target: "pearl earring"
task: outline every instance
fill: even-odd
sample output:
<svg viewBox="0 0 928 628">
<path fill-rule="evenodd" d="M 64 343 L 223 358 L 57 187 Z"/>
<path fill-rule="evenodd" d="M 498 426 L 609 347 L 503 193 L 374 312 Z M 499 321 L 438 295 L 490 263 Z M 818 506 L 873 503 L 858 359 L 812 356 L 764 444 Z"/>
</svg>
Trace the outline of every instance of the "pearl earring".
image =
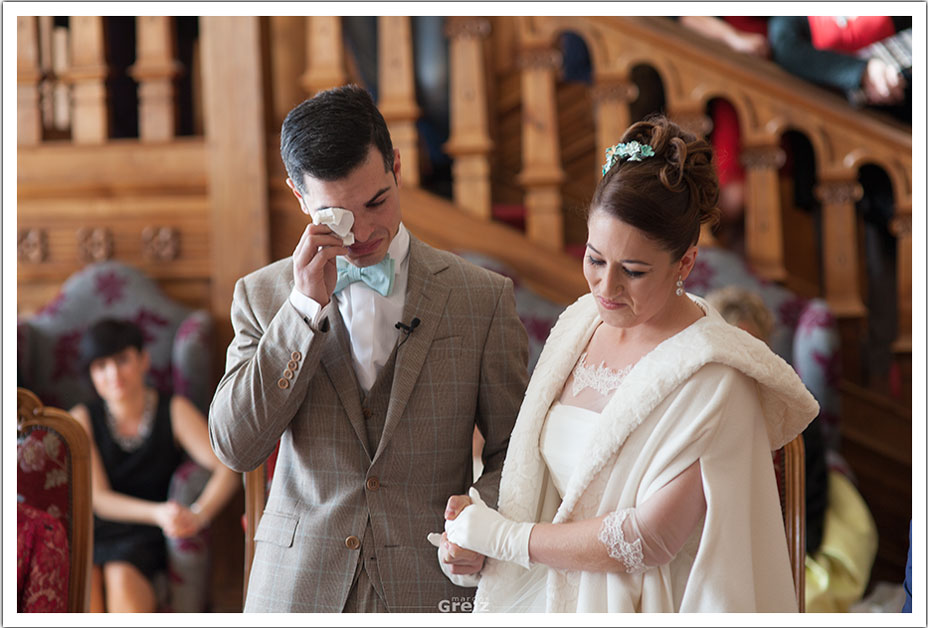
<svg viewBox="0 0 928 628">
<path fill-rule="evenodd" d="M 676 282 L 676 287 L 675 294 L 678 296 L 682 296 L 684 293 L 682 276 L 678 276 L 678 280 Z"/>
</svg>

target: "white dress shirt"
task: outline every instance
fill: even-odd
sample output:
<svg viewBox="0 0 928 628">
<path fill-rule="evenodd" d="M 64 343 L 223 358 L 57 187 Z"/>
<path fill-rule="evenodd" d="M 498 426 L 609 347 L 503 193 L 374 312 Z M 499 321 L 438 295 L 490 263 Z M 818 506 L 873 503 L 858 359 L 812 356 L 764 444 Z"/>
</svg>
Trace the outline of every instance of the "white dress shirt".
<svg viewBox="0 0 928 628">
<path fill-rule="evenodd" d="M 333 296 L 349 334 L 353 364 L 358 381 L 365 394 L 370 391 L 381 369 L 387 362 L 402 332 L 394 327 L 399 322 L 410 323 L 402 320 L 408 279 L 410 236 L 404 225 L 400 223 L 397 234 L 393 239 L 387 252 L 394 261 L 394 282 L 390 295 L 385 297 L 367 286 L 363 281 L 355 281 Z M 302 293 L 294 286 L 289 298 L 290 302 L 304 317 L 315 322 L 322 307 L 318 302 Z"/>
</svg>

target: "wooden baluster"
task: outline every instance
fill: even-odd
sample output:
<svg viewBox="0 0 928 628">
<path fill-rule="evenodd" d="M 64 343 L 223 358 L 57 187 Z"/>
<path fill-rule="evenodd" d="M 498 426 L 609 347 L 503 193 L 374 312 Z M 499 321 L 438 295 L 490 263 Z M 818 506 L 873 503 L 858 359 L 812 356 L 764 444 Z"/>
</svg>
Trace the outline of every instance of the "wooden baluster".
<svg viewBox="0 0 928 628">
<path fill-rule="evenodd" d="M 53 105 L 53 85 L 54 81 L 53 70 L 52 40 L 53 36 L 54 20 L 53 16 L 38 16 L 39 66 L 43 77 L 39 86 L 40 97 L 41 124 L 43 129 L 53 129 L 54 112 Z"/>
<path fill-rule="evenodd" d="M 758 274 L 767 279 L 777 281 L 785 280 L 787 276 L 784 259 L 782 216 L 780 193 L 779 170 L 785 159 L 784 151 L 775 144 L 745 147 L 742 151 L 741 161 L 745 169 L 745 241 L 746 255 L 751 265 Z"/>
<path fill-rule="evenodd" d="M 307 65 L 301 81 L 306 93 L 313 97 L 317 92 L 346 84 L 347 79 L 341 21 L 340 16 L 308 16 L 306 20 L 306 56 Z"/>
<path fill-rule="evenodd" d="M 128 72 L 139 84 L 138 90 L 139 102 L 139 139 L 144 142 L 160 142 L 170 140 L 176 134 L 177 114 L 176 91 L 174 81 L 181 71 L 180 63 L 176 60 L 175 29 L 174 18 L 159 16 L 138 16 L 136 20 L 137 44 L 137 59 Z"/>
<path fill-rule="evenodd" d="M 52 39 L 52 67 L 55 79 L 52 91 L 53 111 L 53 128 L 57 131 L 67 131 L 71 124 L 71 89 L 66 79 L 69 66 L 69 29 L 60 25 L 53 28 Z"/>
<path fill-rule="evenodd" d="M 108 111 L 105 81 L 108 71 L 105 59 L 103 18 L 99 16 L 69 16 L 70 34 L 70 48 L 71 66 L 66 74 L 71 86 L 73 106 L 72 125 L 72 142 L 80 144 L 103 143 L 108 137 Z"/>
<path fill-rule="evenodd" d="M 623 78 L 611 78 L 595 76 L 592 91 L 592 95 L 596 125 L 597 149 L 597 181 L 602 175 L 602 166 L 605 162 L 605 151 L 610 147 L 619 142 L 621 137 L 631 123 L 630 103 L 638 98 L 638 87 L 630 80 Z"/>
<path fill-rule="evenodd" d="M 890 225 L 890 229 L 897 239 L 897 283 L 898 327 L 897 336 L 893 346 L 894 351 L 908 353 L 912 352 L 912 214 L 911 205 L 897 207 L 896 214 Z"/>
<path fill-rule="evenodd" d="M 419 186 L 419 147 L 416 121 L 420 115 L 420 110 L 416 103 L 413 60 L 411 24 L 409 16 L 379 16 L 378 21 L 378 106 L 389 127 L 394 147 L 400 150 L 403 165 L 402 173 L 403 181 L 414 186 Z"/>
<path fill-rule="evenodd" d="M 448 17 L 445 32 L 450 41 L 450 77 L 451 83 L 450 126 L 451 130 L 449 139 L 443 149 L 454 158 L 453 169 L 453 194 L 455 203 L 475 215 L 485 219 L 491 219 L 491 192 L 489 155 L 493 145 L 489 133 L 486 68 L 484 52 L 485 41 L 490 32 L 490 21 L 485 17 Z"/>
<path fill-rule="evenodd" d="M 518 177 L 520 183 L 525 190 L 526 222 L 526 233 L 531 240 L 555 250 L 562 250 L 564 242 L 564 229 L 560 186 L 566 177 L 560 163 L 560 151 L 557 122 L 555 82 L 556 74 L 561 62 L 560 53 L 547 44 L 525 46 L 520 55 L 522 94 L 522 160 L 523 168 Z"/>
<path fill-rule="evenodd" d="M 269 56 L 269 85 L 271 92 L 269 125 L 268 132 L 275 137 L 279 137 L 281 123 L 292 108 L 306 98 L 302 82 L 305 78 L 305 68 L 308 60 L 306 55 L 293 54 L 293 50 L 306 50 L 307 24 L 311 17 L 299 16 L 269 16 L 268 21 L 269 35 L 268 40 Z"/>
<path fill-rule="evenodd" d="M 34 145 L 40 143 L 42 138 L 42 123 L 39 93 L 39 84 L 43 76 L 39 63 L 38 23 L 35 16 L 17 16 L 17 144 L 22 145 Z"/>
<path fill-rule="evenodd" d="M 862 188 L 855 178 L 850 176 L 845 179 L 821 180 L 816 189 L 816 195 L 822 204 L 822 257 L 824 264 L 825 297 L 836 316 L 850 318 L 863 316 L 866 312 L 861 296 L 859 268 L 860 253 L 858 249 L 857 219 L 855 203 L 862 195 Z"/>
</svg>

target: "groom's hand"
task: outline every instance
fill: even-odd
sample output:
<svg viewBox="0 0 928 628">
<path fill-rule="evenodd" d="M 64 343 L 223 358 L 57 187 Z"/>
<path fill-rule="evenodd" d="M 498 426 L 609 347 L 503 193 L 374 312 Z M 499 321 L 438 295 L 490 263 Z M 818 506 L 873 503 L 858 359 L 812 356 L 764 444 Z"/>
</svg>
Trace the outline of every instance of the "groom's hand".
<svg viewBox="0 0 928 628">
<path fill-rule="evenodd" d="M 441 538 L 441 561 L 449 565 L 450 573 L 457 575 L 467 575 L 479 573 L 483 567 L 485 556 L 474 551 L 465 549 L 447 540 L 447 533 L 443 532 Z M 446 520 L 452 520 L 456 518 L 463 508 L 471 504 L 472 500 L 466 495 L 454 495 L 449 498 L 444 515 Z"/>
</svg>

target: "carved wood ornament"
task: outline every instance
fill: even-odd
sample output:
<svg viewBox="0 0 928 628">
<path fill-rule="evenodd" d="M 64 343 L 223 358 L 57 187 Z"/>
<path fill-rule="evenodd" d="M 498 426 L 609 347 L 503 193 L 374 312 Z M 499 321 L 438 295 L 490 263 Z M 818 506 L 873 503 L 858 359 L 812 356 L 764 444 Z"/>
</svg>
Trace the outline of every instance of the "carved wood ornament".
<svg viewBox="0 0 928 628">
<path fill-rule="evenodd" d="M 158 261 L 172 261 L 178 258 L 180 247 L 180 238 L 178 229 L 167 227 L 146 226 L 142 232 L 143 254 L 146 259 Z"/>
<path fill-rule="evenodd" d="M 101 227 L 92 228 L 88 227 L 84 227 L 77 230 L 78 252 L 81 261 L 88 262 L 92 262 L 103 261 L 111 258 L 113 253 L 113 236 L 109 229 Z"/>
<path fill-rule="evenodd" d="M 33 229 L 20 230 L 18 241 L 18 260 L 30 263 L 41 263 L 47 259 L 48 253 L 47 235 L 44 229 Z"/>
</svg>

